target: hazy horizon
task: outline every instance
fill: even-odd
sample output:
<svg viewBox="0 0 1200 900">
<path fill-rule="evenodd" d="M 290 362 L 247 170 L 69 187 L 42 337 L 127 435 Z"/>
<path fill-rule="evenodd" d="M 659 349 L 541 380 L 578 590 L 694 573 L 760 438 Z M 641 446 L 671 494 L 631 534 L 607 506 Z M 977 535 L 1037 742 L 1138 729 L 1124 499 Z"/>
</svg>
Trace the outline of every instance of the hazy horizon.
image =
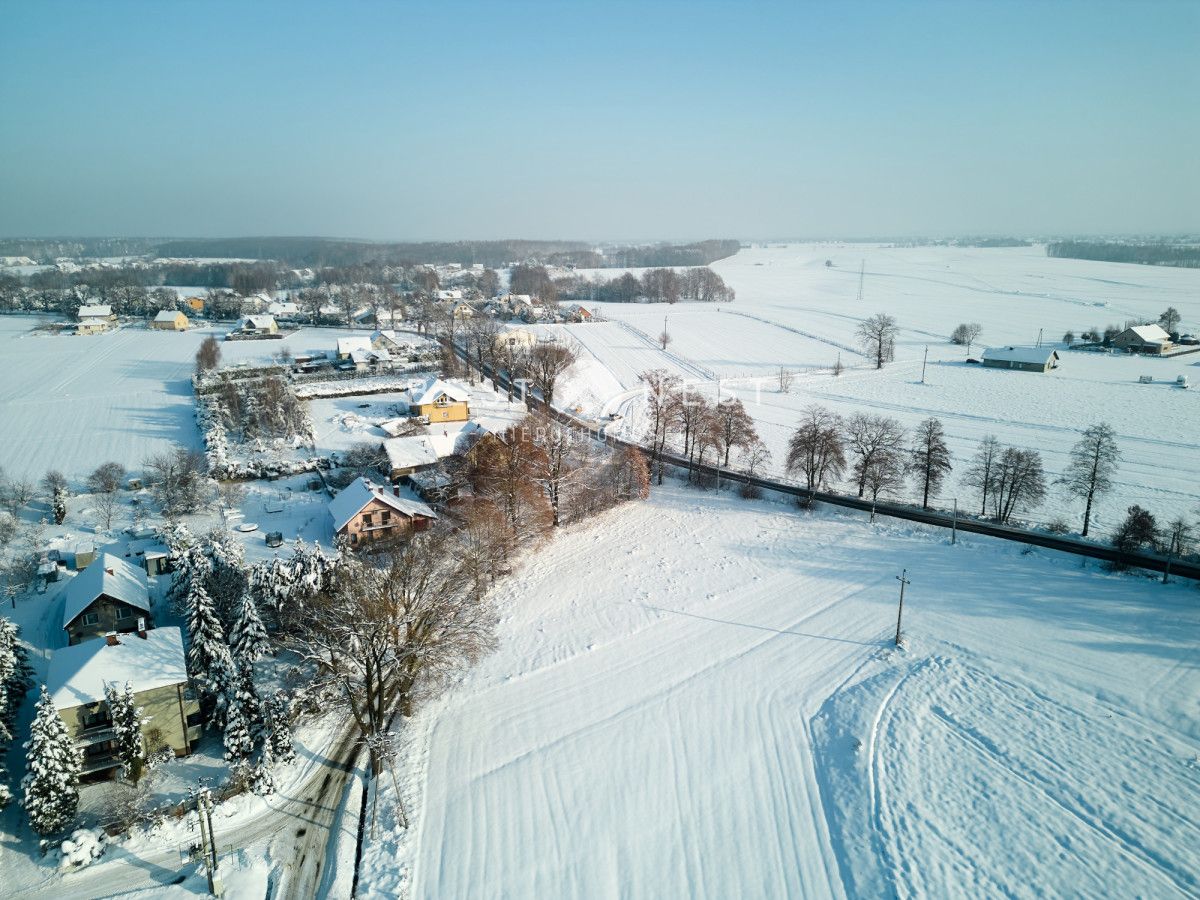
<svg viewBox="0 0 1200 900">
<path fill-rule="evenodd" d="M 144 236 L 326 236 L 377 241 L 532 239 L 607 242 L 737 237 L 743 240 L 847 240 L 966 236 L 1164 235 L 1200 232 L 1200 120 L 1193 113 L 1200 83 L 1200 4 L 1180 2 L 750 4 L 600 3 L 282 5 L 10 4 L 0 42 L 0 75 L 9 90 L 0 130 L 6 161 L 0 168 L 0 234 L 13 237 Z"/>
</svg>

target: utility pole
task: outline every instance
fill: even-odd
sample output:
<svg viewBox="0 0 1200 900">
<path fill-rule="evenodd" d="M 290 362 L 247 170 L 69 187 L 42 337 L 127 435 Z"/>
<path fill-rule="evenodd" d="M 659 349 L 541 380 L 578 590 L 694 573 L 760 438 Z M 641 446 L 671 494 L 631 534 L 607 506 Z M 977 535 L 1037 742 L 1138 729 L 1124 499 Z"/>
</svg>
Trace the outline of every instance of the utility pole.
<svg viewBox="0 0 1200 900">
<path fill-rule="evenodd" d="M 906 569 L 903 568 L 901 576 L 896 576 L 900 584 L 900 596 L 895 639 L 895 646 L 899 647 L 901 638 L 901 623 L 903 607 L 904 592 L 905 586 L 911 583 L 906 577 Z"/>
<path fill-rule="evenodd" d="M 957 498 L 954 498 L 954 507 L 952 523 L 952 545 L 956 544 L 957 520 Z"/>
<path fill-rule="evenodd" d="M 922 369 L 921 383 L 924 384 L 925 380 L 926 367 L 928 352 L 928 345 L 925 345 Z"/>
<path fill-rule="evenodd" d="M 858 289 L 857 300 L 860 304 L 863 299 L 863 292 L 865 273 L 865 259 L 861 261 L 860 270 L 860 281 Z"/>
<path fill-rule="evenodd" d="M 1036 346 L 1040 348 L 1042 342 L 1043 334 L 1043 329 L 1039 327 L 1039 333 Z"/>
<path fill-rule="evenodd" d="M 203 797 L 206 789 L 202 787 L 193 791 L 196 802 L 196 808 L 201 836 L 201 852 L 207 876 L 208 891 L 211 896 L 217 896 L 214 882 L 214 868 L 212 864 L 209 846 L 210 842 L 209 830 L 211 821 L 205 814 Z"/>
</svg>

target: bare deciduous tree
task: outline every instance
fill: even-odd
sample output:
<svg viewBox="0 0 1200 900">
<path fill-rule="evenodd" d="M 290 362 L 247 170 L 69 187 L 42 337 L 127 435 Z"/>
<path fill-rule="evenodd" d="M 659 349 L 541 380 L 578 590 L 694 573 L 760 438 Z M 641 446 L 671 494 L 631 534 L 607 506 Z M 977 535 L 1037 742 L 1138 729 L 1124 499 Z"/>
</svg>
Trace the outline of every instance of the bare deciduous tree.
<svg viewBox="0 0 1200 900">
<path fill-rule="evenodd" d="M 548 406 L 553 406 L 555 389 L 559 380 L 576 362 L 576 355 L 573 349 L 563 344 L 549 341 L 537 343 L 529 352 L 529 376 L 534 387 L 540 392 L 543 399 Z"/>
<path fill-rule="evenodd" d="M 196 354 L 196 372 L 202 373 L 214 370 L 219 366 L 221 357 L 220 344 L 214 336 L 209 335 L 202 342 Z"/>
<path fill-rule="evenodd" d="M 646 391 L 646 404 L 653 457 L 652 461 L 656 464 L 658 483 L 662 485 L 664 468 L 662 455 L 678 420 L 675 396 L 679 388 L 679 378 L 661 369 L 655 369 L 641 375 Z"/>
<path fill-rule="evenodd" d="M 151 490 L 156 500 L 167 515 L 172 517 L 198 510 L 204 501 L 205 461 L 204 455 L 177 446 L 145 459 L 143 468 Z"/>
<path fill-rule="evenodd" d="M 103 528 L 107 529 L 111 527 L 113 517 L 119 501 L 119 492 L 124 482 L 126 472 L 123 466 L 115 462 L 106 462 L 97 467 L 87 478 L 87 485 L 92 497 L 93 504 L 102 523 Z"/>
<path fill-rule="evenodd" d="M 942 423 L 937 418 L 928 418 L 920 423 L 914 431 L 912 454 L 912 468 L 922 489 L 922 507 L 928 509 L 930 496 L 935 496 L 939 493 L 944 480 L 951 470 L 951 455 L 945 439 Z"/>
<path fill-rule="evenodd" d="M 859 324 L 857 331 L 860 342 L 867 356 L 875 362 L 877 370 L 882 368 L 885 363 L 894 360 L 895 342 L 898 331 L 896 320 L 891 316 L 881 312 L 866 319 Z"/>
<path fill-rule="evenodd" d="M 778 374 L 778 385 L 780 393 L 789 393 L 793 383 L 794 378 L 794 374 L 785 368 L 781 367 Z"/>
<path fill-rule="evenodd" d="M 730 397 L 721 401 L 716 406 L 714 412 L 720 435 L 724 466 L 728 467 L 731 449 L 735 447 L 743 449 L 757 441 L 758 437 L 753 420 L 746 411 L 740 399 Z"/>
<path fill-rule="evenodd" d="M 1098 423 L 1085 430 L 1081 439 L 1076 443 L 1071 452 L 1071 460 L 1065 473 L 1057 482 L 1064 485 L 1069 493 L 1085 501 L 1085 506 L 1082 535 L 1088 536 L 1093 503 L 1097 497 L 1110 491 L 1120 455 L 1115 439 L 1115 430 L 1106 423 Z"/>
<path fill-rule="evenodd" d="M 994 516 L 998 522 L 1006 523 L 1015 512 L 1033 508 L 1040 504 L 1045 494 L 1045 483 L 1041 455 L 1036 451 L 1008 447 L 1000 455 L 995 472 L 994 488 L 992 492 Z"/>
<path fill-rule="evenodd" d="M 804 475 L 809 492 L 820 489 L 841 476 L 847 466 L 842 434 L 842 420 L 836 414 L 818 405 L 810 405 L 803 410 L 801 422 L 790 440 L 786 466 L 788 472 L 798 472 Z"/>
<path fill-rule="evenodd" d="M 997 438 L 992 435 L 986 435 L 981 442 L 977 451 L 964 474 L 962 480 L 965 485 L 977 489 L 980 499 L 980 516 L 986 515 L 989 501 L 996 483 L 996 475 L 999 465 L 1002 448 Z"/>
<path fill-rule="evenodd" d="M 951 342 L 960 345 L 965 345 L 969 355 L 971 346 L 979 336 L 982 330 L 982 326 L 978 323 L 964 323 L 957 326 L 951 334 Z"/>
<path fill-rule="evenodd" d="M 855 459 L 853 474 L 857 484 L 858 496 L 863 498 L 866 490 L 868 473 L 872 468 L 876 456 L 900 452 L 905 438 L 904 429 L 898 421 L 889 417 L 859 413 L 855 413 L 846 422 L 847 447 Z"/>
</svg>

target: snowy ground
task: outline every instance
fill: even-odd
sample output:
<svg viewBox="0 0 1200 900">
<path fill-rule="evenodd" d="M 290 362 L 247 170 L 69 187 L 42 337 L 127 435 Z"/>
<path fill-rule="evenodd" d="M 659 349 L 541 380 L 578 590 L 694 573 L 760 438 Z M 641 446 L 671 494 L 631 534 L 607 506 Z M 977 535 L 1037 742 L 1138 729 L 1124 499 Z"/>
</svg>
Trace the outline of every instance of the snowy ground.
<svg viewBox="0 0 1200 900">
<path fill-rule="evenodd" d="M 625 433 L 636 433 L 641 425 L 638 375 L 650 368 L 664 368 L 709 395 L 738 396 L 747 404 L 780 472 L 789 438 L 804 406 L 816 401 L 846 415 L 859 411 L 891 415 L 910 428 L 929 415 L 943 420 L 957 466 L 963 466 L 984 434 L 995 434 L 1002 443 L 1041 450 L 1050 479 L 1060 475 L 1081 429 L 1105 419 L 1116 428 L 1124 459 L 1117 489 L 1101 503 L 1095 518 L 1101 534 L 1112 528 L 1135 502 L 1163 517 L 1195 514 L 1200 503 L 1200 457 L 1194 452 L 1200 428 L 1200 392 L 1179 390 L 1172 384 L 1180 374 L 1200 381 L 1200 353 L 1167 360 L 1063 351 L 1060 369 L 1045 375 L 994 370 L 965 365 L 966 349 L 948 343 L 949 332 L 961 321 L 978 321 L 984 329 L 973 355 L 989 345 L 1036 342 L 1040 328 L 1047 341 L 1056 341 L 1067 331 L 1154 318 L 1170 304 L 1182 311 L 1185 331 L 1200 331 L 1200 275 L 1197 271 L 1046 258 L 1042 248 L 887 248 L 864 245 L 801 245 L 749 249 L 712 265 L 738 293 L 735 304 L 598 304 L 609 323 L 552 327 L 581 345 L 583 361 L 564 388 L 590 416 L 621 410 Z M 855 330 L 860 320 L 882 310 L 896 317 L 901 327 L 896 362 L 877 373 L 856 348 Z M 1060 516 L 1072 524 L 1083 515 L 1079 504 L 1056 490 L 1031 518 L 1044 522 Z M 777 373 L 781 366 L 799 373 L 790 393 L 779 392 Z M 666 354 L 650 339 L 662 330 L 665 316 L 672 341 Z M 945 493 L 946 505 L 957 493 L 966 508 L 966 492 L 954 480 Z M 865 260 L 864 300 L 858 303 L 859 260 Z M 848 370 L 836 380 L 830 370 L 839 357 Z M 926 346 L 930 355 L 924 384 L 919 382 Z M 1153 375 L 1153 385 L 1138 384 L 1140 375 Z"/>
<path fill-rule="evenodd" d="M 413 829 L 395 829 L 366 847 L 362 887 L 366 896 L 471 897 L 1096 896 L 1194 896 L 1200 888 L 1200 674 L 1195 641 L 1200 625 L 1194 585 L 1162 586 L 1136 575 L 1108 575 L 1078 560 L 981 538 L 949 546 L 943 533 L 868 523 L 860 516 L 704 495 L 670 484 L 652 497 L 561 535 L 500 589 L 501 646 L 446 699 L 424 710 L 409 728 L 403 791 Z M 906 650 L 891 649 L 900 569 L 912 579 L 905 605 Z"/>
<path fill-rule="evenodd" d="M 5 438 L 0 443 L 0 465 L 11 475 L 38 479 L 50 468 L 60 469 L 71 480 L 81 480 L 101 462 L 114 460 L 137 472 L 146 456 L 176 442 L 200 450 L 200 435 L 196 426 L 190 380 L 199 343 L 211 333 L 221 337 L 227 328 L 203 329 L 174 333 L 147 330 L 138 323 L 98 336 L 52 336 L 32 333 L 37 317 L 0 315 L 0 424 Z M 221 342 L 223 362 L 266 361 L 285 346 L 295 354 L 333 350 L 345 329 L 302 329 L 282 340 Z"/>
</svg>

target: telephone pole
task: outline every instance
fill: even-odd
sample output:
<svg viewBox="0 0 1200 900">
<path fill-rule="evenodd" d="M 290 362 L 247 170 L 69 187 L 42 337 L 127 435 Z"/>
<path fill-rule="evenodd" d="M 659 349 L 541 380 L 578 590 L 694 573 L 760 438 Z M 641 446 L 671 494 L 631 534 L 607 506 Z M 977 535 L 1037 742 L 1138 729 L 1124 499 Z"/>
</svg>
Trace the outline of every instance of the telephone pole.
<svg viewBox="0 0 1200 900">
<path fill-rule="evenodd" d="M 924 384 L 925 380 L 926 367 L 928 352 L 928 345 L 925 345 L 922 369 L 921 383 Z"/>
<path fill-rule="evenodd" d="M 900 584 L 900 593 L 899 606 L 895 639 L 895 646 L 899 647 L 901 638 L 901 623 L 903 607 L 904 592 L 905 586 L 911 583 L 906 577 L 906 569 L 903 568 L 901 576 L 896 576 Z"/>
<path fill-rule="evenodd" d="M 863 290 L 865 274 L 865 259 L 861 261 L 860 270 L 860 280 L 857 297 L 857 301 L 861 303 L 863 299 Z"/>
</svg>

